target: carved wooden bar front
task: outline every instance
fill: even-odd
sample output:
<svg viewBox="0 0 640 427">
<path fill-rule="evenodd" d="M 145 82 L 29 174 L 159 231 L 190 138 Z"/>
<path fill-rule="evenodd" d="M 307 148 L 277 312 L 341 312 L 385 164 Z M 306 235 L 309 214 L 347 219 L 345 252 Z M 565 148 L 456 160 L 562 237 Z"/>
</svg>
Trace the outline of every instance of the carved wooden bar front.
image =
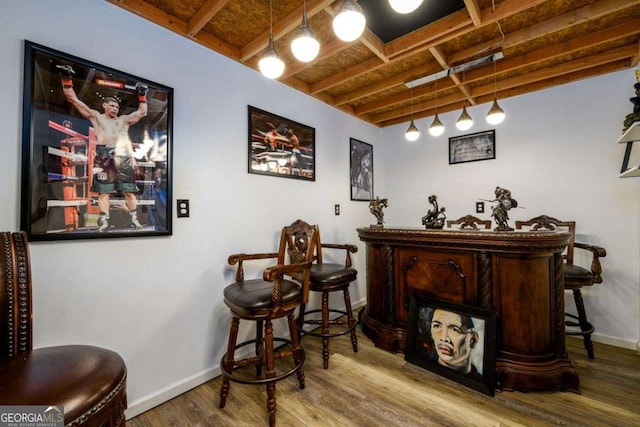
<svg viewBox="0 0 640 427">
<path fill-rule="evenodd" d="M 404 352 L 409 313 L 408 302 L 411 294 L 415 292 L 451 302 L 497 311 L 496 364 L 498 387 L 505 390 L 558 390 L 579 391 L 579 378 L 565 350 L 563 280 L 561 254 L 569 240 L 569 233 L 555 231 L 515 232 L 432 230 L 401 228 L 358 228 L 359 238 L 366 243 L 367 277 L 367 305 L 359 312 L 363 331 L 379 347 L 392 352 Z"/>
</svg>

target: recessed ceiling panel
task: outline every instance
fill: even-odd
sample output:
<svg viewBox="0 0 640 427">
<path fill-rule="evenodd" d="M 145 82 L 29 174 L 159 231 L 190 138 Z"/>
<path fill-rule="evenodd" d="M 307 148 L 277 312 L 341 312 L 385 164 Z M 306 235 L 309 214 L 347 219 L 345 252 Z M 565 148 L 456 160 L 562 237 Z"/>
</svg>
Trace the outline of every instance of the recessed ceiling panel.
<svg viewBox="0 0 640 427">
<path fill-rule="evenodd" d="M 384 43 L 388 43 L 413 31 L 429 24 L 464 8 L 465 8 L 464 0 L 424 0 L 422 4 L 414 11 L 408 14 L 401 14 L 394 11 L 389 4 L 388 0 L 361 0 L 357 2 L 362 8 L 366 18 L 368 28 Z"/>
</svg>

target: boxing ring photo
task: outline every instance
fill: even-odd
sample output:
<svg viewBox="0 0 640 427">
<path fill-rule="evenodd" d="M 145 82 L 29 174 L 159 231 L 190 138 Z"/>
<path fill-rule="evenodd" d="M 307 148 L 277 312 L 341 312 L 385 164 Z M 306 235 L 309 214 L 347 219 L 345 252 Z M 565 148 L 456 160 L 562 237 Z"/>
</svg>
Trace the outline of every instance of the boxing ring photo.
<svg viewBox="0 0 640 427">
<path fill-rule="evenodd" d="M 248 155 L 248 173 L 267 175 L 305 180 L 315 181 L 315 129 L 297 122 L 257 108 L 252 106 L 248 106 L 249 140 Z"/>
<path fill-rule="evenodd" d="M 172 133 L 173 89 L 160 84 L 73 56 L 29 41 L 25 41 L 21 210 L 21 229 L 26 231 L 30 240 L 52 240 L 170 235 L 172 231 Z"/>
</svg>

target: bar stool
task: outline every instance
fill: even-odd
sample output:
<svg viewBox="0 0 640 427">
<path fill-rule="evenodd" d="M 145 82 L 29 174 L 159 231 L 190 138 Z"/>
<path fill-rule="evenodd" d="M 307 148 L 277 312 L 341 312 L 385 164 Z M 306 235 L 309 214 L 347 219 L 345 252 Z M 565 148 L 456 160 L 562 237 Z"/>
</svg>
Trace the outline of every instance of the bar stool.
<svg viewBox="0 0 640 427">
<path fill-rule="evenodd" d="M 221 361 L 222 381 L 219 404 L 220 408 L 224 408 L 230 388 L 230 381 L 248 384 L 266 384 L 267 394 L 267 406 L 270 427 L 275 425 L 276 405 L 275 390 L 276 382 L 296 373 L 301 390 L 305 387 L 303 365 L 305 358 L 305 353 L 299 342 L 299 335 L 294 314 L 295 309 L 308 299 L 310 268 L 313 258 L 315 241 L 313 228 L 303 221 L 298 220 L 291 225 L 283 228 L 277 253 L 231 255 L 227 261 L 232 265 L 238 264 L 235 282 L 224 289 L 224 302 L 230 308 L 232 317 L 227 350 Z M 243 261 L 276 258 L 277 265 L 265 269 L 261 279 L 244 280 Z M 240 319 L 256 321 L 256 338 L 237 344 L 237 338 Z M 272 320 L 287 317 L 290 339 L 274 337 Z M 235 360 L 235 351 L 250 344 L 255 344 L 255 356 Z M 294 366 L 285 372 L 276 372 L 276 359 L 292 356 Z M 243 376 L 234 370 L 247 365 L 255 365 L 257 374 L 253 377 Z M 283 343 L 287 350 L 275 352 L 274 342 Z M 286 262 L 287 255 L 290 263 Z"/>
<path fill-rule="evenodd" d="M 357 342 L 356 329 L 357 323 L 353 315 L 349 291 L 349 284 L 357 279 L 357 270 L 351 267 L 351 259 L 350 254 L 357 252 L 357 246 L 349 244 L 321 244 L 319 227 L 314 224 L 316 244 L 316 262 L 311 267 L 311 275 L 310 290 L 321 293 L 321 309 L 306 311 L 306 302 L 302 303 L 298 318 L 298 327 L 302 334 L 322 338 L 323 351 L 322 353 L 324 370 L 328 368 L 329 362 L 329 339 L 350 333 L 353 350 L 357 352 Z M 346 251 L 345 264 L 323 263 L 322 248 L 344 250 Z M 342 291 L 346 310 L 329 309 L 329 293 Z M 305 316 L 320 312 L 321 319 L 305 319 Z M 338 319 L 330 319 L 330 313 L 336 313 L 340 315 Z M 305 328 L 305 325 L 321 326 L 315 329 Z M 346 320 L 339 319 L 346 315 Z M 336 326 L 340 328 L 331 328 Z"/>
</svg>

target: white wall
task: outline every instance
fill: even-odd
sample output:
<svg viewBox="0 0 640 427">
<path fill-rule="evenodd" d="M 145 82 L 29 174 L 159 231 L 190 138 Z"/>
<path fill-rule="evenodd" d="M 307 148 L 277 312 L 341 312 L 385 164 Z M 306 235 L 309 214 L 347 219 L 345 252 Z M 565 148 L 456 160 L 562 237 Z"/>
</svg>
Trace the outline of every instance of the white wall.
<svg viewBox="0 0 640 427">
<path fill-rule="evenodd" d="M 389 197 L 389 207 L 385 216 L 388 224 L 421 226 L 421 218 L 430 207 L 426 197 L 436 193 L 441 207 L 445 205 L 447 217 L 453 219 L 469 214 L 475 214 L 475 203 L 478 198 L 493 199 L 495 186 L 508 187 L 522 208 L 509 211 L 511 226 L 518 219 L 525 220 L 544 213 L 562 219 L 574 219 L 577 224 L 577 241 L 603 246 L 607 251 L 607 257 L 602 259 L 604 283 L 583 291 L 588 316 L 597 329 L 593 339 L 634 349 L 640 336 L 640 178 L 618 179 L 626 144 L 617 144 L 625 116 L 634 110 L 628 99 L 634 95 L 634 75 L 632 69 L 510 99 L 499 100 L 507 115 L 505 122 L 496 126 L 489 126 L 484 119 L 490 105 L 482 105 L 468 109 L 476 123 L 469 131 L 461 132 L 454 127 L 459 111 L 441 115 L 447 131 L 440 138 L 431 137 L 426 130 L 432 118 L 419 121 L 421 138 L 412 144 L 403 139 L 407 124 L 382 129 L 381 147 L 385 161 L 377 178 L 378 196 Z M 496 160 L 448 165 L 448 137 L 496 128 Z M 485 214 L 476 216 L 489 219 L 492 203 L 486 203 Z M 640 147 L 638 142 L 633 151 L 636 166 Z M 572 297 L 565 300 L 568 308 L 574 308 Z"/>
<path fill-rule="evenodd" d="M 173 237 L 162 237 L 31 243 L 34 303 L 35 347 L 68 343 L 86 343 L 108 347 L 123 355 L 129 371 L 128 392 L 131 416 L 218 373 L 219 361 L 225 350 L 230 313 L 222 301 L 222 291 L 233 275 L 226 262 L 229 253 L 274 251 L 280 228 L 298 218 L 320 224 L 324 241 L 359 243 L 355 229 L 371 221 L 367 203 L 349 201 L 349 137 L 375 144 L 380 130 L 276 82 L 269 81 L 256 72 L 103 1 L 27 0 L 13 3 L 0 17 L 0 48 L 4 66 L 0 68 L 0 125 L 4 132 L 1 141 L 0 230 L 18 230 L 19 224 L 23 43 L 25 39 L 175 88 L 173 197 L 191 200 L 191 218 L 173 219 Z M 316 128 L 316 182 L 251 175 L 247 173 L 247 108 L 249 104 Z M 351 293 L 355 303 L 365 302 L 364 273 Z M 364 247 L 354 257 L 355 267 L 364 272 Z M 335 203 L 341 204 L 341 216 L 333 216 Z"/>
<path fill-rule="evenodd" d="M 216 375 L 228 332 L 228 311 L 222 301 L 222 290 L 233 274 L 225 263 L 229 253 L 274 250 L 277 229 L 299 217 L 321 225 L 324 241 L 348 241 L 361 246 L 353 263 L 362 272 L 351 296 L 356 303 L 364 302 L 364 250 L 354 229 L 374 222 L 366 203 L 349 201 L 349 136 L 373 144 L 377 193 L 391 200 L 385 218 L 387 225 L 418 225 L 427 208 L 426 196 L 436 193 L 451 218 L 472 212 L 477 197 L 491 198 L 496 184 L 510 188 L 526 210 L 511 211 L 512 221 L 545 212 L 577 220 L 581 239 L 605 246 L 609 255 L 603 260 L 605 283 L 587 292 L 588 308 L 601 337 L 625 346 L 639 338 L 639 180 L 617 180 L 624 147 L 615 144 L 625 114 L 631 111 L 632 72 L 619 73 L 501 102 L 509 117 L 497 130 L 497 160 L 448 166 L 447 143 L 456 114 L 442 115 L 449 132 L 437 139 L 423 137 L 412 145 L 402 138 L 406 125 L 383 129 L 372 127 L 208 50 L 103 1 L 22 0 L 5 9 L 0 17 L 0 50 L 5 64 L 0 69 L 0 124 L 4 130 L 1 146 L 0 230 L 18 230 L 19 224 L 23 43 L 25 39 L 175 88 L 173 198 L 191 199 L 191 218 L 174 220 L 174 234 L 170 237 L 32 243 L 31 247 L 34 294 L 35 347 L 79 342 L 109 347 L 123 355 L 129 370 L 129 417 Z M 317 181 L 309 182 L 247 174 L 247 104 L 255 106 L 316 128 Z M 489 106 L 470 108 L 470 113 L 479 120 Z M 333 204 L 341 203 L 342 215 L 333 215 Z M 418 121 L 423 133 L 428 120 Z M 489 129 L 478 124 L 473 130 Z"/>
</svg>

